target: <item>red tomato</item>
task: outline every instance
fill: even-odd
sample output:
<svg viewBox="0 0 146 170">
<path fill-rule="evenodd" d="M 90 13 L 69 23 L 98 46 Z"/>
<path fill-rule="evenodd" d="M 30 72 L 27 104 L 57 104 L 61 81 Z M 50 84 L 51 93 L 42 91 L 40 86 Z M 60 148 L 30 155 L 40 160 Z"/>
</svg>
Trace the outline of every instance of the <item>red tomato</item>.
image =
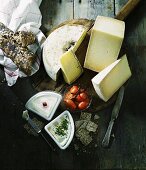
<svg viewBox="0 0 146 170">
<path fill-rule="evenodd" d="M 90 101 L 88 97 L 85 101 L 85 102 L 89 104 Z"/>
<path fill-rule="evenodd" d="M 87 94 L 85 92 L 81 92 L 83 93 L 80 93 L 80 97 L 84 100 L 88 98 Z"/>
<path fill-rule="evenodd" d="M 73 86 L 70 90 L 70 91 L 72 94 L 76 94 L 78 92 L 79 88 L 78 86 Z"/>
<path fill-rule="evenodd" d="M 79 102 L 83 101 L 83 100 L 80 95 L 77 95 L 76 100 L 77 101 Z"/>
<path fill-rule="evenodd" d="M 78 108 L 81 110 L 86 109 L 89 103 L 85 101 L 83 101 L 78 104 Z"/>
<path fill-rule="evenodd" d="M 77 106 L 76 105 L 72 100 L 68 99 L 66 99 L 65 102 L 66 106 L 69 107 L 69 108 L 74 110 L 74 108 L 75 110 Z"/>
<path fill-rule="evenodd" d="M 75 98 L 75 95 L 71 93 L 70 92 L 70 91 L 65 94 L 65 99 L 71 99 Z"/>
</svg>

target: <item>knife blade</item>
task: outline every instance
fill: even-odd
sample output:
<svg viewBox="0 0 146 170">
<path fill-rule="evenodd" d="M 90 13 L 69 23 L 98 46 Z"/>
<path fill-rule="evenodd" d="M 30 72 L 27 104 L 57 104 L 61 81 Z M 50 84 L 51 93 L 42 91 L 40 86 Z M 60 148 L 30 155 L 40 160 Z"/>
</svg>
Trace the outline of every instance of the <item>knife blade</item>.
<svg viewBox="0 0 146 170">
<path fill-rule="evenodd" d="M 37 126 L 36 125 L 32 120 L 32 118 L 31 120 L 29 117 L 28 122 L 31 126 L 36 132 L 36 133 L 40 134 L 43 139 L 44 139 L 51 149 L 53 151 L 55 151 L 55 149 L 49 142 L 41 131 L 41 129 Z"/>
<path fill-rule="evenodd" d="M 55 151 L 55 149 L 49 142 L 46 138 L 41 131 L 41 128 L 38 127 L 29 116 L 28 111 L 26 110 L 24 111 L 23 112 L 22 116 L 26 121 L 27 119 L 27 121 L 37 134 L 40 134 L 42 137 L 47 143 L 52 150 L 53 151 Z"/>
<path fill-rule="evenodd" d="M 118 117 L 119 113 L 122 103 L 124 95 L 124 90 L 125 90 L 124 86 L 122 86 L 119 91 L 117 99 L 113 109 L 112 112 L 111 117 L 111 121 L 110 119 L 109 125 L 103 140 L 102 142 L 102 146 L 104 147 L 108 147 L 109 145 L 110 138 L 113 126 L 115 121 Z"/>
</svg>

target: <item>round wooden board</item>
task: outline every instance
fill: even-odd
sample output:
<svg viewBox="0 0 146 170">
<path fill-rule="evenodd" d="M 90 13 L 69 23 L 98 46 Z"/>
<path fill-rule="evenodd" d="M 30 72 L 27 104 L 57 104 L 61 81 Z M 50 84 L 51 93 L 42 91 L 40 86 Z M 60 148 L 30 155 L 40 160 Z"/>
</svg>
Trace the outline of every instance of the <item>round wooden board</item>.
<svg viewBox="0 0 146 170">
<path fill-rule="evenodd" d="M 115 101 L 116 97 L 117 94 L 116 94 L 107 102 L 102 101 L 98 96 L 95 91 L 91 82 L 91 80 L 97 73 L 90 70 L 84 68 L 84 72 L 81 77 L 74 82 L 74 84 L 79 84 L 88 89 L 92 95 L 92 103 L 89 109 L 87 110 L 90 112 L 95 112 L 104 109 L 109 106 Z M 48 35 L 53 31 L 58 28 L 59 28 L 64 25 L 84 25 L 88 30 L 88 32 L 85 38 L 80 46 L 76 52 L 76 56 L 77 56 L 82 66 L 83 66 L 87 48 L 90 36 L 90 31 L 92 27 L 94 22 L 93 20 L 82 19 L 78 19 L 76 20 L 72 20 L 66 21 L 58 26 L 52 30 L 46 35 Z M 67 85 L 64 81 L 62 76 L 60 76 L 58 81 L 57 82 L 53 81 L 45 72 L 43 67 L 43 76 L 44 78 L 37 84 L 36 89 L 39 91 L 47 90 L 51 90 L 59 92 L 63 94 L 64 90 L 70 85 Z M 63 105 L 62 106 L 63 108 Z"/>
</svg>

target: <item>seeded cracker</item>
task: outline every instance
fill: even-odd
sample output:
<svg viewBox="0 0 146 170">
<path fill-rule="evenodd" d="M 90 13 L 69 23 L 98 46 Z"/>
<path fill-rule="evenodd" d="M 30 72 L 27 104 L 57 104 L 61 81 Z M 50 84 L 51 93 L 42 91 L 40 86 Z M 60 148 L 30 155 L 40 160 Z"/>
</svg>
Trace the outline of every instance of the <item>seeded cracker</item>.
<svg viewBox="0 0 146 170">
<path fill-rule="evenodd" d="M 23 47 L 27 47 L 29 45 L 34 43 L 35 41 L 35 36 L 32 32 L 20 31 L 19 31 L 15 33 L 4 25 L 4 24 L 0 22 L 0 35 L 7 39 L 13 40 L 15 42 L 19 45 L 21 45 Z"/>
<path fill-rule="evenodd" d="M 80 129 L 86 129 L 86 127 L 88 123 L 88 121 L 84 120 L 84 121 L 79 128 Z"/>
<path fill-rule="evenodd" d="M 89 136 L 89 131 L 85 130 L 87 129 L 80 128 L 77 132 L 76 130 L 75 136 L 76 134 L 76 137 L 80 139 L 81 138 L 83 138 L 87 136 L 88 134 Z"/>
<path fill-rule="evenodd" d="M 80 128 L 76 133 L 77 134 L 75 134 L 78 139 L 79 139 L 82 144 L 86 146 L 91 143 L 92 139 L 93 140 L 91 136 L 89 135 L 89 131 L 85 130 L 87 129 Z"/>
<path fill-rule="evenodd" d="M 97 129 L 98 125 L 91 121 L 90 120 L 87 124 L 86 129 L 91 132 L 95 132 Z"/>
<path fill-rule="evenodd" d="M 87 112 L 82 112 L 80 116 L 81 121 L 82 119 L 85 120 L 91 120 L 91 118 L 92 114 Z"/>
<path fill-rule="evenodd" d="M 84 122 L 84 120 L 77 120 L 79 121 L 75 121 L 75 125 L 77 131 Z"/>
<path fill-rule="evenodd" d="M 2 49 L 6 56 L 10 58 L 17 66 L 17 67 L 27 75 L 31 75 L 32 65 L 33 64 L 36 57 L 33 53 L 28 50 L 26 46 L 29 44 L 34 42 L 35 40 L 34 36 L 32 33 L 28 33 L 20 32 L 15 33 L 6 27 L 4 24 L 0 23 L 0 48 Z"/>
<path fill-rule="evenodd" d="M 75 125 L 76 129 L 75 136 L 79 139 L 81 143 L 85 146 L 89 145 L 91 143 L 93 139 L 92 137 L 93 133 L 95 133 L 98 127 L 98 124 L 97 124 L 92 121 L 91 122 L 91 118 L 92 114 L 87 112 L 82 112 L 80 116 L 80 119 L 77 121 L 75 121 Z M 95 118 L 96 120 L 96 118 L 99 119 L 99 118 L 98 114 Z"/>
<path fill-rule="evenodd" d="M 35 37 L 33 33 L 31 32 L 20 31 L 16 32 L 13 36 L 14 40 L 18 43 L 17 44 L 22 46 L 23 47 L 27 47 L 29 45 L 34 43 L 35 41 Z"/>
<path fill-rule="evenodd" d="M 94 120 L 98 120 L 100 118 L 97 114 L 94 116 Z"/>
<path fill-rule="evenodd" d="M 82 144 L 86 146 L 91 143 L 93 139 L 92 138 L 89 134 L 83 137 L 80 137 L 80 140 Z"/>
</svg>

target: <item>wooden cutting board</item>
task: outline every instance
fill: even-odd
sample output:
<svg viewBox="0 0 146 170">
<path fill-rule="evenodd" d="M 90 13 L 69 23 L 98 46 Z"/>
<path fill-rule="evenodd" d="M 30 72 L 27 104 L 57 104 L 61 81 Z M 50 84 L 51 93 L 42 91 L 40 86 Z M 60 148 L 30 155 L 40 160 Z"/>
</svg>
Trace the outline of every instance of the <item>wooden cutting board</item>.
<svg viewBox="0 0 146 170">
<path fill-rule="evenodd" d="M 104 109 L 109 106 L 115 101 L 117 94 L 117 93 L 107 102 L 105 102 L 100 99 L 99 98 L 94 89 L 92 85 L 91 80 L 97 73 L 89 70 L 88 69 L 84 69 L 84 73 L 83 74 L 75 83 L 79 84 L 84 85 L 85 89 L 87 87 L 92 95 L 92 104 L 89 110 L 89 111 L 94 112 Z M 65 84 L 63 77 L 59 77 L 61 78 L 56 82 L 50 79 L 48 75 L 47 75 L 43 66 L 43 64 L 38 74 L 36 75 L 34 85 L 36 89 L 36 90 L 40 91 L 47 90 L 51 90 L 59 92 L 63 94 L 63 91 L 70 85 Z M 53 28 L 49 33 L 48 31 L 47 36 L 56 29 L 61 27 L 65 25 L 84 25 L 88 30 L 88 32 L 84 40 L 76 52 L 76 56 L 77 56 L 82 66 L 83 66 L 84 61 L 87 48 L 90 36 L 92 25 L 93 27 L 94 21 L 95 20 L 81 19 L 75 19 L 67 21 L 66 21 L 62 23 L 55 28 Z M 129 0 L 125 5 L 119 12 L 115 17 L 116 19 L 123 20 L 131 13 L 141 0 Z M 123 48 L 121 51 L 123 50 L 124 52 Z"/>
<path fill-rule="evenodd" d="M 82 76 L 75 82 L 72 84 L 79 84 L 88 90 L 92 96 L 92 102 L 91 106 L 88 110 L 88 111 L 93 112 L 95 112 L 103 109 L 107 107 L 112 104 L 115 100 L 116 98 L 116 94 L 107 102 L 105 102 L 100 99 L 99 98 L 95 91 L 91 82 L 91 80 L 96 74 L 97 76 L 97 72 L 94 72 L 87 69 L 84 69 L 84 72 Z M 47 32 L 48 36 L 52 31 L 65 25 L 84 25 L 84 26 L 88 31 L 88 32 L 85 38 L 80 46 L 76 52 L 76 56 L 77 56 L 82 66 L 83 66 L 87 48 L 90 36 L 90 30 L 92 27 L 94 22 L 93 20 L 81 19 L 74 20 L 76 19 L 73 20 L 65 21 L 55 28 L 48 33 Z M 56 82 L 54 81 L 45 74 L 47 73 L 42 73 L 46 75 L 45 76 L 44 79 L 39 82 L 39 83 L 35 88 L 39 91 L 47 90 L 51 90 L 59 92 L 63 94 L 64 90 L 68 87 L 70 87 L 64 81 L 62 76 L 60 76 L 58 81 Z M 63 108 L 63 105 L 62 106 Z"/>
</svg>

